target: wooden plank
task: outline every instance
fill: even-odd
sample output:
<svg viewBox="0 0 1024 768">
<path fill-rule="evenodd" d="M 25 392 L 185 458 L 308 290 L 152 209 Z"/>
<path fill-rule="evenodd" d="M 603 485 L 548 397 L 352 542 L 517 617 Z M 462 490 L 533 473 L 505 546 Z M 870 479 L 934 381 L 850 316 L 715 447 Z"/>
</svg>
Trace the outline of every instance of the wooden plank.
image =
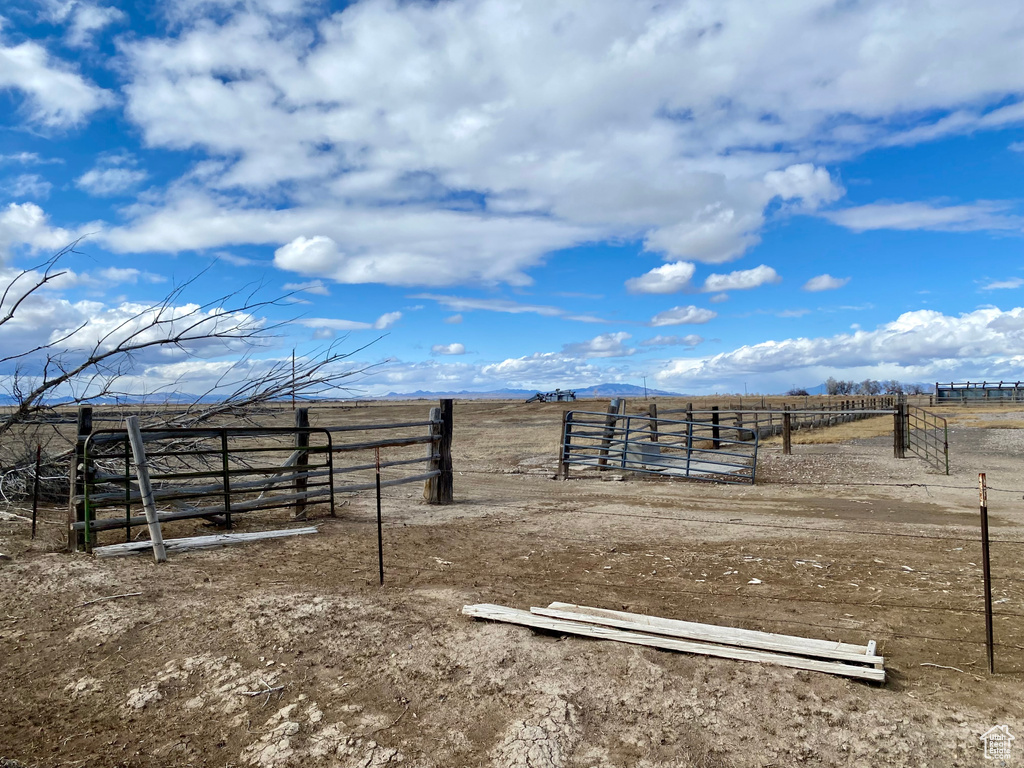
<svg viewBox="0 0 1024 768">
<path fill-rule="evenodd" d="M 531 608 L 531 612 L 546 616 L 687 639 L 786 653 L 794 653 L 838 660 L 874 664 L 881 664 L 885 659 L 868 653 L 868 647 L 786 635 L 667 619 L 639 614 L 593 608 L 563 603 L 551 603 L 548 608 Z"/>
<path fill-rule="evenodd" d="M 543 630 L 583 636 L 707 656 L 764 663 L 855 678 L 884 682 L 886 672 L 872 667 L 864 667 L 828 661 L 823 661 L 753 650 L 685 641 L 677 639 L 546 617 L 525 611 L 488 604 L 463 606 L 462 613 L 468 616 L 521 625 Z"/>
<path fill-rule="evenodd" d="M 126 426 L 135 465 L 137 478 L 150 536 L 150 544 L 156 562 L 166 562 L 166 551 L 162 536 L 161 526 L 158 518 L 151 485 L 143 440 L 137 416 L 129 416 L 126 421 Z"/>
<path fill-rule="evenodd" d="M 172 553 L 244 543 L 254 541 L 317 533 L 318 529 L 314 526 L 309 527 L 272 531 L 244 533 L 221 534 L 165 540 L 164 544 L 167 550 Z M 149 547 L 149 542 L 131 542 L 95 548 L 93 553 L 99 557 L 112 557 L 141 554 Z"/>
</svg>

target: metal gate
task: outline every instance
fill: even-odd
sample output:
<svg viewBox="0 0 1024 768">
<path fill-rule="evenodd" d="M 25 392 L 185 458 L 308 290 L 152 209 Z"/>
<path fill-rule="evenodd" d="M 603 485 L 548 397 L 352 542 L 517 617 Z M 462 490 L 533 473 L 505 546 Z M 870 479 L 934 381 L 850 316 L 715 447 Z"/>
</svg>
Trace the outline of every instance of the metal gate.
<svg viewBox="0 0 1024 768">
<path fill-rule="evenodd" d="M 945 474 L 949 474 L 948 428 L 946 419 L 916 406 L 907 406 L 905 448 Z"/>
<path fill-rule="evenodd" d="M 708 422 L 658 419 L 647 415 L 633 416 L 593 412 L 570 411 L 566 413 L 563 425 L 560 455 L 560 474 L 567 479 L 571 467 L 602 470 L 614 469 L 707 481 L 731 483 L 754 483 L 758 445 L 757 431 L 751 429 Z"/>
</svg>

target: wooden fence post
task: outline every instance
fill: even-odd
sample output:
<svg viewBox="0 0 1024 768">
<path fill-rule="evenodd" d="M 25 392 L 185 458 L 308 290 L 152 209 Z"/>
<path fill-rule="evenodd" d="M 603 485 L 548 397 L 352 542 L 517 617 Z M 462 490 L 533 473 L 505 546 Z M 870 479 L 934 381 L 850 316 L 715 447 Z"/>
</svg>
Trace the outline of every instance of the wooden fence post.
<svg viewBox="0 0 1024 768">
<path fill-rule="evenodd" d="M 428 444 L 428 457 L 427 472 L 440 471 L 440 459 L 439 446 L 442 427 L 441 422 L 441 407 L 434 407 L 429 410 L 430 430 L 430 435 L 433 439 Z M 439 503 L 439 476 L 426 479 L 424 486 L 423 496 L 426 501 L 433 504 Z"/>
<path fill-rule="evenodd" d="M 612 399 L 609 403 L 602 435 L 601 447 L 599 453 L 598 466 L 602 468 L 607 468 L 609 450 L 618 418 L 620 407 L 620 399 Z"/>
<path fill-rule="evenodd" d="M 894 458 L 901 459 L 906 458 L 905 454 L 904 437 L 903 433 L 905 422 L 903 413 L 904 407 L 902 403 L 897 403 L 894 412 Z"/>
<path fill-rule="evenodd" d="M 649 406 L 648 412 L 649 418 L 649 428 L 650 434 L 649 438 L 651 442 L 656 443 L 659 441 L 659 427 L 657 403 L 653 402 Z"/>
<path fill-rule="evenodd" d="M 453 465 L 451 452 L 453 435 L 453 399 L 448 399 L 440 399 L 441 432 L 439 448 L 439 468 L 441 473 L 438 479 L 438 503 L 443 504 L 452 503 L 454 494 L 453 485 Z"/>
<path fill-rule="evenodd" d="M 143 439 L 137 416 L 128 416 L 126 425 L 134 459 L 141 500 L 147 520 L 155 561 L 159 563 L 166 561 L 166 552 L 162 536 L 161 528 L 153 496 Z"/>
<path fill-rule="evenodd" d="M 295 409 L 295 445 L 297 456 L 295 465 L 297 474 L 294 484 L 294 489 L 297 496 L 294 508 L 294 519 L 301 520 L 306 519 L 306 511 L 307 501 L 305 495 L 308 488 L 308 473 L 309 455 L 308 451 L 309 443 L 309 434 L 307 430 L 309 426 L 308 407 Z"/>
<path fill-rule="evenodd" d="M 87 514 L 86 505 L 84 500 L 85 488 L 89 470 L 86 464 L 85 443 L 92 431 L 92 406 L 79 406 L 78 413 L 76 439 L 72 460 L 70 476 L 70 494 L 68 516 L 68 550 L 74 552 L 84 549 L 92 536 L 85 530 L 76 530 L 72 524 L 86 522 Z"/>
<path fill-rule="evenodd" d="M 792 454 L 791 447 L 791 416 L 788 405 L 785 405 L 782 418 L 783 454 L 788 455 Z"/>
<path fill-rule="evenodd" d="M 714 450 L 720 448 L 720 420 L 719 407 L 716 405 L 711 407 L 712 413 L 712 446 Z"/>
</svg>

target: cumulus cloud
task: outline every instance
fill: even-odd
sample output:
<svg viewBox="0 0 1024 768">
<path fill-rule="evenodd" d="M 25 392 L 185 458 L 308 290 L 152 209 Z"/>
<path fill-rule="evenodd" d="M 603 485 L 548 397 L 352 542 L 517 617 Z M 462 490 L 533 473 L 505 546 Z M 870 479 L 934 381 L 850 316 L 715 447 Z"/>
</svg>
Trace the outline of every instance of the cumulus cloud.
<svg viewBox="0 0 1024 768">
<path fill-rule="evenodd" d="M 843 287 L 850 281 L 850 277 L 842 278 L 837 278 L 826 273 L 811 278 L 803 285 L 802 289 L 809 292 L 818 292 L 838 289 Z"/>
<path fill-rule="evenodd" d="M 817 167 L 810 163 L 803 163 L 790 166 L 783 170 L 768 172 L 763 179 L 770 190 L 785 200 L 800 199 L 808 209 L 815 209 L 822 205 L 839 199 L 845 192 L 841 185 L 835 183 L 825 168 Z"/>
<path fill-rule="evenodd" d="M 688 287 L 695 271 L 695 265 L 690 262 L 673 262 L 653 269 L 642 276 L 628 279 L 625 284 L 627 289 L 630 293 L 665 294 L 678 292 Z"/>
<path fill-rule="evenodd" d="M 746 290 L 756 288 L 766 284 L 776 284 L 781 282 L 781 278 L 774 269 L 765 265 L 761 265 L 751 269 L 734 271 L 727 274 L 709 274 L 701 291 L 713 293 L 734 290 Z"/>
<path fill-rule="evenodd" d="M 0 39 L 0 90 L 15 90 L 25 97 L 24 109 L 31 122 L 50 128 L 67 128 L 80 124 L 88 115 L 113 101 L 110 93 L 88 82 L 66 63 L 56 60 L 38 43 L 29 41 L 6 47 Z"/>
<path fill-rule="evenodd" d="M 760 210 L 743 212 L 719 203 L 713 203 L 696 212 L 691 220 L 660 228 L 649 233 L 644 242 L 646 250 L 659 252 L 669 257 L 688 258 L 709 263 L 720 263 L 737 258 L 760 241 L 759 230 L 764 221 Z"/>
<path fill-rule="evenodd" d="M 672 262 L 723 263 L 757 244 L 771 200 L 782 199 L 797 210 L 813 211 L 838 199 L 843 189 L 823 163 L 842 160 L 905 133 L 904 140 L 1020 122 L 1024 77 L 1016 60 L 1020 10 L 1011 3 L 995 3 L 982 14 L 954 2 L 900 8 L 900 23 L 877 1 L 840 4 L 818 0 L 792 6 L 735 2 L 604 3 L 599 13 L 583 15 L 570 0 L 510 5 L 499 0 L 438 3 L 353 2 L 336 12 L 298 0 L 180 0 L 165 11 L 172 21 L 163 35 L 137 36 L 122 43 L 126 114 L 151 147 L 189 152 L 201 159 L 189 172 L 196 186 L 134 208 L 105 242 L 119 251 L 170 251 L 256 244 L 281 249 L 275 264 L 308 278 L 404 285 L 529 284 L 529 271 L 556 250 L 611 238 L 643 239 L 647 248 Z M 83 31 L 99 29 L 113 13 L 95 3 L 74 2 Z M 89 112 L 66 99 L 50 99 L 75 117 Z"/>
<path fill-rule="evenodd" d="M 33 203 L 11 203 L 4 209 L 0 209 L 0 259 L 6 259 L 15 247 L 25 245 L 33 252 L 44 250 L 56 251 L 72 242 L 78 237 L 68 230 L 50 225 L 48 217 L 41 207 Z"/>
<path fill-rule="evenodd" d="M 441 344 L 433 345 L 431 348 L 432 353 L 436 355 L 444 355 L 448 356 L 453 355 L 462 355 L 466 353 L 465 346 L 461 343 L 452 343 L 450 344 Z"/>
<path fill-rule="evenodd" d="M 76 186 L 92 195 L 102 197 L 123 194 L 144 181 L 148 176 L 147 172 L 136 167 L 136 161 L 133 156 L 121 153 L 100 157 L 94 167 L 75 180 Z"/>
<path fill-rule="evenodd" d="M 1019 370 L 1024 361 L 1024 307 L 1003 311 L 994 307 L 954 316 L 931 310 L 921 310 L 902 314 L 895 321 L 881 325 L 871 331 L 861 330 L 827 337 L 793 338 L 750 345 L 709 357 L 674 360 L 657 378 L 664 385 L 683 382 L 698 384 L 781 373 L 792 376 L 794 371 L 812 370 L 811 376 L 827 371 L 861 370 L 887 372 L 884 377 L 919 379 L 942 375 L 943 379 L 975 366 L 976 375 L 994 371 Z"/>
<path fill-rule="evenodd" d="M 625 343 L 632 335 L 623 331 L 618 333 L 601 334 L 588 341 L 563 345 L 561 353 L 564 357 L 586 359 L 598 358 L 621 357 L 629 356 L 635 353 L 635 349 L 628 347 Z"/>
<path fill-rule="evenodd" d="M 656 314 L 648 324 L 652 327 L 657 327 L 684 324 L 703 324 L 718 316 L 716 312 L 703 308 L 699 308 L 693 305 L 677 307 Z"/>
</svg>

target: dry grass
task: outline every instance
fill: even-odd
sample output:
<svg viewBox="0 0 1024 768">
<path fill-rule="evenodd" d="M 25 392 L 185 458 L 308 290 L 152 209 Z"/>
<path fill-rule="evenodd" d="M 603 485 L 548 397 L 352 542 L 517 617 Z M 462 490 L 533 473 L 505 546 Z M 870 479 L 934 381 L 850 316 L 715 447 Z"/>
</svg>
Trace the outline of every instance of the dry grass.
<svg viewBox="0 0 1024 768">
<path fill-rule="evenodd" d="M 792 444 L 797 445 L 805 445 L 839 443 L 850 440 L 877 437 L 892 433 L 893 425 L 892 416 L 879 416 L 858 421 L 850 422 L 831 427 L 799 430 L 793 431 L 792 436 Z M 762 444 L 775 445 L 780 445 L 782 441 L 782 436 L 774 436 L 761 440 Z"/>
</svg>

